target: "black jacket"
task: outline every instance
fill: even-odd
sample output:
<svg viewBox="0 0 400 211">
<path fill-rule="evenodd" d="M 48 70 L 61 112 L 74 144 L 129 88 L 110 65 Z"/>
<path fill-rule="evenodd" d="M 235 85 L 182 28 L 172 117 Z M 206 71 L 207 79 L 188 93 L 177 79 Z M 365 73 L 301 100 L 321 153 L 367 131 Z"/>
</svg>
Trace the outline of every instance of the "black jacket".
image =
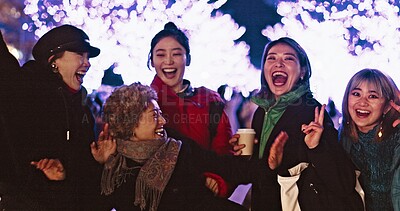
<svg viewBox="0 0 400 211">
<path fill-rule="evenodd" d="M 203 172 L 208 171 L 219 173 L 225 172 L 229 172 L 229 169 L 234 169 L 236 164 L 245 164 L 238 159 L 231 156 L 219 157 L 213 152 L 202 149 L 193 141 L 189 139 L 184 139 L 182 145 L 174 171 L 163 193 L 158 209 L 160 211 L 184 211 L 188 210 L 197 211 L 217 211 L 226 210 L 233 211 L 246 210 L 245 208 L 224 198 L 215 197 L 211 191 L 206 188 Z M 136 180 L 141 166 L 133 160 L 127 159 L 128 166 L 133 168 L 130 175 L 127 175 L 125 182 L 110 195 L 104 197 L 108 205 L 102 210 L 110 210 L 114 208 L 119 211 L 140 211 L 140 207 L 134 205 Z"/>
<path fill-rule="evenodd" d="M 39 210 L 83 210 L 96 204 L 100 193 L 99 182 L 101 166 L 93 158 L 90 151 L 90 144 L 94 139 L 94 122 L 91 112 L 85 104 L 86 92 L 84 88 L 77 93 L 73 94 L 66 87 L 59 74 L 54 73 L 48 68 L 34 61 L 29 61 L 21 69 L 13 56 L 0 56 L 0 66 L 8 68 L 0 68 L 0 80 L 9 85 L 0 93 L 3 100 L 3 106 L 7 110 L 2 110 L 4 130 L 2 144 L 7 143 L 8 148 L 12 150 L 8 159 L 16 164 L 10 171 L 15 172 L 12 181 L 5 181 L 12 187 L 10 191 L 16 203 L 9 203 L 9 209 L 27 205 L 22 209 Z M 67 175 L 65 181 L 49 181 L 41 171 L 30 165 L 30 161 L 37 161 L 44 158 L 50 158 L 59 159 L 64 166 Z M 2 42 L 0 48 L 0 55 L 9 55 Z"/>
<path fill-rule="evenodd" d="M 296 102 L 288 106 L 284 113 L 273 129 L 266 146 L 262 159 L 259 159 L 259 145 L 254 145 L 254 153 L 250 160 L 250 163 L 247 175 L 239 175 L 236 179 L 252 183 L 252 203 L 251 208 L 256 211 L 275 210 L 281 210 L 280 191 L 280 186 L 277 181 L 277 174 L 284 175 L 289 175 L 287 169 L 295 166 L 301 162 L 306 162 L 311 163 L 315 167 L 313 172 L 308 174 L 307 178 L 302 176 L 298 182 L 299 190 L 300 188 L 299 202 L 302 210 L 354 210 L 354 204 L 362 209 L 361 199 L 354 190 L 355 184 L 355 175 L 353 166 L 338 142 L 337 133 L 333 125 L 331 120 L 325 112 L 324 125 L 324 131 L 319 145 L 313 149 L 309 149 L 304 141 L 305 134 L 301 130 L 301 124 L 308 124 L 314 120 L 314 110 L 316 106 L 322 106 L 308 93 L 303 96 Z M 267 163 L 270 148 L 276 137 L 281 131 L 286 131 L 289 138 L 284 148 L 282 164 L 274 171 L 270 170 Z M 252 126 L 256 132 L 256 138 L 260 140 L 265 111 L 259 107 L 256 111 L 253 117 Z M 320 193 L 315 196 L 315 189 Z M 314 183 L 310 188 L 310 183 Z M 322 200 L 319 196 L 323 195 Z M 318 181 L 314 180 L 318 177 Z"/>
</svg>

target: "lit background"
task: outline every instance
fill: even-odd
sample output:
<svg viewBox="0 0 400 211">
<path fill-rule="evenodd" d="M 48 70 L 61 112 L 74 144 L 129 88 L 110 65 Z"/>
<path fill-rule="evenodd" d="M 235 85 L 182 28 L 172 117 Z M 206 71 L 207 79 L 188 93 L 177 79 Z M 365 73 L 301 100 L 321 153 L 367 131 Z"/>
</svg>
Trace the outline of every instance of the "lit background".
<svg viewBox="0 0 400 211">
<path fill-rule="evenodd" d="M 90 92 L 99 88 L 105 70 L 115 63 L 114 73 L 121 75 L 126 85 L 138 81 L 149 85 L 156 72 L 147 68 L 147 60 L 151 39 L 168 21 L 172 21 L 188 35 L 192 53 L 192 64 L 186 69 L 185 78 L 191 80 L 194 86 L 205 86 L 216 91 L 219 86 L 226 84 L 230 87 L 240 91 L 246 96 L 251 91 L 260 87 L 260 61 L 263 48 L 268 40 L 274 40 L 284 36 L 292 37 L 302 45 L 308 53 L 312 67 L 311 87 L 316 98 L 322 103 L 327 103 L 329 98 L 333 99 L 339 110 L 346 84 L 352 75 L 359 70 L 367 67 L 380 69 L 392 77 L 398 86 L 400 82 L 400 23 L 398 1 L 377 0 L 331 1 L 289 1 L 247 0 L 237 1 L 181 0 L 47 0 L 43 1 L 33 0 L 25 0 L 24 6 L 17 0 L 1 1 L 0 28 L 8 31 L 10 35 L 6 37 L 14 54 L 23 62 L 29 59 L 29 54 L 25 51 L 33 44 L 31 40 L 35 40 L 55 26 L 63 24 L 71 24 L 83 29 L 89 35 L 92 45 L 97 46 L 101 49 L 101 55 L 91 60 L 92 66 L 84 81 L 84 85 Z M 22 30 L 27 33 L 23 36 L 12 36 Z M 243 13 L 250 10 L 250 6 L 258 8 L 251 13 Z M 261 2 L 265 11 L 253 2 Z M 16 22 L 13 24 L 4 24 L 5 21 Z"/>
</svg>

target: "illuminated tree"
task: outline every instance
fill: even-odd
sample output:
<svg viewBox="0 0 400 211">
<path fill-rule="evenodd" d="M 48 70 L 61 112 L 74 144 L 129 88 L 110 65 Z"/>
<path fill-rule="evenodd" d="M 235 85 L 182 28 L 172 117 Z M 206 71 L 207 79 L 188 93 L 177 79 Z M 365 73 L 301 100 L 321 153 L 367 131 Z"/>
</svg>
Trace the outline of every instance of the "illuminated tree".
<svg viewBox="0 0 400 211">
<path fill-rule="evenodd" d="M 189 38 L 191 47 L 192 61 L 185 74 L 186 78 L 192 81 L 194 86 L 204 85 L 215 90 L 221 85 L 226 84 L 246 92 L 258 88 L 259 72 L 250 62 L 248 57 L 249 47 L 245 42 L 234 43 L 245 33 L 245 28 L 239 27 L 229 15 L 216 12 L 212 15 L 214 11 L 226 2 L 222 1 L 210 3 L 206 0 L 182 0 L 178 1 L 158 0 L 48 0 L 41 1 L 34 0 L 25 0 L 25 13 L 31 17 L 32 21 L 24 24 L 24 29 L 35 33 L 38 38 L 54 26 L 65 24 L 71 24 L 83 29 L 89 36 L 93 45 L 101 49 L 101 55 L 91 60 L 92 65 L 91 70 L 85 77 L 84 87 L 91 89 L 95 89 L 100 86 L 103 71 L 115 63 L 115 72 L 122 75 L 124 82 L 128 84 L 137 81 L 146 84 L 150 83 L 155 73 L 147 69 L 147 61 L 151 38 L 169 21 L 175 22 L 178 27 L 185 30 Z"/>
<path fill-rule="evenodd" d="M 310 57 L 313 73 L 311 80 L 313 90 L 317 98 L 322 102 L 326 102 L 331 95 L 336 104 L 340 106 L 347 82 L 354 73 L 364 68 L 377 68 L 391 76 L 398 86 L 400 81 L 400 34 L 400 23 L 398 1 L 377 0 L 333 1 L 305 1 L 301 0 L 296 2 L 279 2 L 277 12 L 283 17 L 280 24 L 266 27 L 263 31 L 263 35 L 273 40 L 283 36 L 289 36 L 298 41 L 305 49 Z"/>
</svg>

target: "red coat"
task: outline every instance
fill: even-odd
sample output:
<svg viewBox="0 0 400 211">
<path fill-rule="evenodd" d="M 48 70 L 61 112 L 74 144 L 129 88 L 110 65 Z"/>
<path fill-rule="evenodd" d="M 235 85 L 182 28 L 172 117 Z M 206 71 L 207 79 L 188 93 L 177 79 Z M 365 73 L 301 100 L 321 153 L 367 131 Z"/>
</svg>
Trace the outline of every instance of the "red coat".
<svg viewBox="0 0 400 211">
<path fill-rule="evenodd" d="M 151 85 L 158 93 L 158 102 L 165 118 L 167 121 L 166 128 L 172 129 L 193 140 L 199 144 L 202 148 L 212 150 L 219 154 L 229 154 L 232 148 L 228 142 L 232 135 L 231 128 L 228 117 L 221 107 L 220 115 L 215 115 L 210 117 L 210 108 L 215 105 L 224 105 L 222 100 L 218 93 L 204 87 L 192 88 L 189 81 L 184 80 L 184 84 L 189 84 L 188 88 L 182 93 L 177 94 L 169 87 L 157 76 L 155 76 Z M 216 130 L 215 129 L 216 134 L 213 136 L 210 127 L 210 122 L 214 122 Z"/>
</svg>

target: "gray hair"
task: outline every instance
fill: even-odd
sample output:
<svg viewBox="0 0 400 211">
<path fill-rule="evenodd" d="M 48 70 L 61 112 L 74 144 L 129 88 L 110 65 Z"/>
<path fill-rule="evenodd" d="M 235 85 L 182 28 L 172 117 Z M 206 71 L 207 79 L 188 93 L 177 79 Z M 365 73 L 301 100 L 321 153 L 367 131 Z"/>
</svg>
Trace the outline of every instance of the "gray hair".
<svg viewBox="0 0 400 211">
<path fill-rule="evenodd" d="M 104 106 L 103 115 L 103 122 L 109 124 L 109 131 L 110 135 L 117 139 L 126 140 L 130 139 L 133 135 L 132 132 L 132 128 L 136 127 L 142 114 L 148 107 L 151 100 L 157 100 L 157 95 L 155 91 L 150 87 L 139 83 L 134 83 L 128 86 L 126 85 L 122 86 L 114 90 L 113 92 L 107 100 Z"/>
</svg>

